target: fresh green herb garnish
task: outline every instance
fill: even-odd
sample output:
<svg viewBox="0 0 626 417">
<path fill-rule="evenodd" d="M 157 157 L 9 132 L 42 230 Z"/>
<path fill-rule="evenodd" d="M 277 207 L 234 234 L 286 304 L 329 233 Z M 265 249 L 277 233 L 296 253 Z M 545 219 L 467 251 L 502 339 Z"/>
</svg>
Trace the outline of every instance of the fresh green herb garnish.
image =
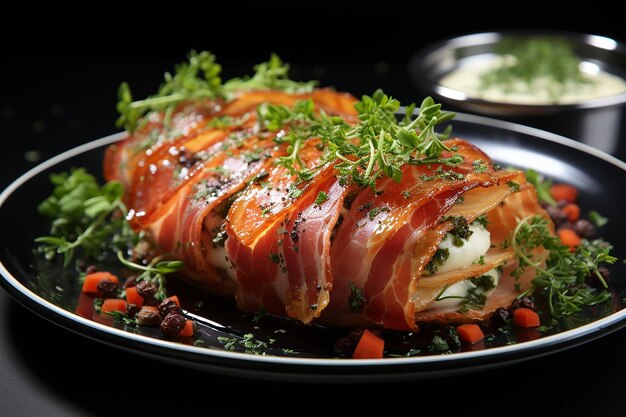
<svg viewBox="0 0 626 417">
<path fill-rule="evenodd" d="M 487 214 L 481 214 L 472 221 L 472 223 L 476 223 L 480 225 L 485 228 L 487 228 L 489 223 L 488 219 L 486 215 Z"/>
<path fill-rule="evenodd" d="M 529 168 L 526 172 L 526 177 L 528 181 L 536 188 L 537 196 L 540 202 L 555 207 L 557 206 L 557 202 L 553 199 L 550 192 L 550 188 L 552 185 L 552 181 L 546 179 L 540 174 L 536 171 Z"/>
<path fill-rule="evenodd" d="M 473 161 L 472 165 L 473 167 L 473 171 L 476 173 L 486 173 L 487 171 L 487 166 L 485 162 L 481 159 L 476 159 L 478 160 Z"/>
<path fill-rule="evenodd" d="M 519 192 L 520 190 L 520 183 L 517 182 L 512 180 L 508 180 L 507 184 L 509 188 L 512 192 Z"/>
<path fill-rule="evenodd" d="M 236 337 L 225 337 L 221 336 L 217 338 L 220 343 L 224 345 L 224 350 L 228 350 L 233 351 L 239 347 L 243 348 L 245 353 L 260 355 L 265 355 L 268 348 L 268 343 L 264 342 L 260 340 L 256 339 L 252 333 L 246 333 L 242 338 Z"/>
<path fill-rule="evenodd" d="M 591 210 L 588 215 L 590 221 L 597 227 L 602 227 L 608 223 L 608 218 L 604 217 L 598 212 L 594 210 Z"/>
<path fill-rule="evenodd" d="M 513 276 L 519 278 L 529 266 L 536 270 L 536 278 L 532 280 L 533 288 L 539 290 L 540 294 L 546 297 L 552 315 L 557 319 L 580 311 L 583 307 L 598 304 L 609 300 L 611 296 L 608 291 L 594 289 L 585 284 L 585 280 L 589 277 L 595 277 L 601 283 L 604 288 L 608 287 L 604 279 L 598 269 L 601 264 L 612 264 L 618 259 L 610 255 L 612 247 L 604 241 L 598 240 L 590 242 L 586 240 L 572 253 L 569 248 L 561 243 L 558 237 L 551 234 L 547 220 L 543 217 L 538 215 L 525 218 L 520 221 L 514 231 L 511 241 L 507 243 L 513 248 L 519 261 L 519 265 L 513 272 Z M 541 258 L 533 254 L 534 249 L 544 247 L 549 253 L 544 265 Z"/>
<path fill-rule="evenodd" d="M 122 264 L 130 269 L 143 272 L 136 278 L 137 283 L 144 280 L 155 284 L 157 287 L 157 291 L 154 297 L 158 300 L 164 300 L 167 296 L 165 286 L 165 275 L 178 271 L 183 267 L 183 261 L 162 261 L 163 256 L 158 256 L 151 259 L 148 265 L 144 266 L 125 259 L 121 251 L 117 251 L 117 257 Z"/>
<path fill-rule="evenodd" d="M 367 302 L 364 293 L 362 289 L 356 287 L 354 283 L 350 282 L 349 285 L 351 292 L 348 301 L 351 312 L 360 312 L 363 308 Z"/>
<path fill-rule="evenodd" d="M 433 256 L 427 265 L 426 265 L 425 269 L 431 275 L 435 274 L 440 266 L 449 258 L 450 254 L 449 249 L 445 248 L 438 248 Z"/>
<path fill-rule="evenodd" d="M 484 255 L 480 255 L 479 259 L 473 262 L 473 264 L 485 265 L 483 264 L 485 264 L 485 260 Z"/>
<path fill-rule="evenodd" d="M 493 277 L 489 275 L 481 275 L 481 276 L 470 278 L 470 281 L 477 287 L 484 291 L 489 291 L 495 288 L 496 287 L 494 281 Z"/>
<path fill-rule="evenodd" d="M 260 106 L 258 113 L 260 123 L 270 130 L 277 130 L 286 126 L 288 132 L 276 140 L 280 143 L 286 143 L 288 156 L 280 157 L 278 163 L 298 175 L 301 180 L 310 179 L 316 171 L 327 164 L 337 162 L 335 168 L 339 171 L 341 183 L 353 181 L 360 185 L 373 187 L 377 179 L 385 175 L 398 182 L 403 178 L 401 168 L 403 164 L 439 163 L 454 167 L 464 160 L 458 155 L 447 158 L 440 159 L 443 151 L 453 152 L 442 141 L 449 133 L 449 128 L 443 134 L 435 133 L 435 126 L 454 117 L 454 113 L 442 112 L 440 104 L 436 104 L 429 96 L 421 104 L 419 114 L 413 119 L 413 105 L 407 107 L 405 119 L 399 120 L 395 115 L 400 106 L 399 102 L 378 90 L 371 96 L 363 96 L 362 100 L 355 104 L 358 115 L 359 122 L 354 125 L 349 125 L 340 117 L 330 116 L 322 112 L 315 114 L 311 100 L 297 102 L 293 108 L 268 104 Z M 314 167 L 305 167 L 299 157 L 299 151 L 307 140 L 318 137 L 324 147 L 324 154 L 320 163 Z M 449 175 L 457 176 L 461 174 L 453 173 Z"/>
<path fill-rule="evenodd" d="M 74 256 L 77 249 L 82 249 L 86 257 L 96 259 L 106 250 L 126 250 L 138 242 L 139 236 L 133 232 L 125 218 L 128 211 L 122 202 L 123 188 L 119 182 L 114 181 L 107 183 L 101 187 L 94 176 L 86 172 L 84 168 L 51 175 L 50 180 L 55 186 L 52 194 L 37 207 L 40 213 L 52 219 L 50 236 L 39 237 L 34 240 L 40 244 L 38 251 L 44 254 L 47 260 L 52 260 L 58 253 L 64 257 L 64 267 L 68 267 Z"/>
<path fill-rule="evenodd" d="M 322 191 L 320 191 L 317 196 L 314 204 L 319 206 L 328 200 L 329 198 L 326 192 Z"/>
<path fill-rule="evenodd" d="M 278 253 L 270 253 L 269 256 L 270 261 L 274 263 L 279 264 L 280 262 L 280 257 Z"/>
<path fill-rule="evenodd" d="M 421 174 L 419 178 L 423 181 L 431 181 L 440 179 L 454 181 L 458 180 L 462 180 L 466 177 L 461 173 L 459 173 L 450 169 L 444 169 L 441 165 L 435 169 L 435 170 L 433 175 Z"/>
<path fill-rule="evenodd" d="M 214 55 L 206 51 L 199 53 L 192 51 L 188 57 L 188 61 L 177 65 L 173 75 L 169 72 L 164 75 L 165 81 L 161 86 L 157 94 L 142 100 L 134 101 L 128 83 L 122 83 L 118 91 L 118 100 L 117 109 L 120 114 L 116 124 L 131 132 L 137 128 L 139 119 L 146 114 L 152 111 L 164 111 L 164 123 L 166 127 L 176 107 L 180 102 L 202 99 L 230 98 L 238 91 L 258 89 L 275 89 L 291 92 L 310 91 L 317 83 L 312 81 L 303 83 L 293 81 L 288 78 L 289 65 L 283 63 L 278 56 L 272 54 L 269 61 L 255 66 L 255 73 L 252 77 L 236 78 L 223 83 L 220 75 L 222 67 L 216 62 Z"/>
<path fill-rule="evenodd" d="M 452 222 L 452 229 L 447 233 L 451 238 L 454 245 L 461 248 L 464 244 L 470 237 L 473 233 L 473 231 L 469 229 L 469 225 L 466 218 L 463 216 L 448 216 L 443 218 L 439 221 L 443 222 L 448 221 Z"/>
<path fill-rule="evenodd" d="M 547 88 L 551 97 L 556 100 L 565 93 L 582 85 L 593 82 L 584 76 L 580 69 L 581 59 L 575 55 L 572 45 L 566 40 L 558 37 L 542 37 L 536 36 L 523 39 L 506 38 L 499 43 L 498 51 L 504 58 L 503 64 L 497 68 L 484 74 L 481 78 L 481 88 L 485 89 L 494 86 L 502 88 L 505 93 L 513 91 L 516 85 L 521 82 L 529 92 Z"/>
<path fill-rule="evenodd" d="M 438 335 L 435 335 L 432 340 L 430 344 L 428 345 L 428 349 L 435 352 L 444 352 L 449 350 L 450 349 L 448 344 L 445 339 Z"/>
<path fill-rule="evenodd" d="M 119 311 L 114 310 L 114 311 L 107 312 L 106 314 L 110 316 L 116 321 L 122 321 L 127 325 L 134 326 L 138 325 L 137 319 L 129 317 L 125 314 Z"/>
</svg>

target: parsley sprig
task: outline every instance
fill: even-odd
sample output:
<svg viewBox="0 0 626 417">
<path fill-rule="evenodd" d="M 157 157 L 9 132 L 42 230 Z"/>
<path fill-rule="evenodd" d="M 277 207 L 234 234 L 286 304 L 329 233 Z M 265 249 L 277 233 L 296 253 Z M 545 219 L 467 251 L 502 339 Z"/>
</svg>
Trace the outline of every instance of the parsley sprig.
<svg viewBox="0 0 626 417">
<path fill-rule="evenodd" d="M 255 74 L 251 77 L 235 78 L 223 83 L 220 75 L 222 68 L 213 54 L 207 51 L 199 52 L 191 51 L 187 61 L 176 66 L 174 74 L 167 72 L 164 76 L 164 81 L 156 94 L 145 99 L 134 101 L 129 85 L 125 81 L 119 86 L 117 110 L 121 114 L 117 121 L 117 127 L 124 127 L 127 131 L 132 132 L 136 129 L 141 117 L 152 111 L 164 111 L 164 124 L 167 126 L 177 105 L 184 101 L 221 98 L 228 99 L 239 91 L 259 89 L 276 89 L 288 92 L 296 92 L 309 91 L 317 84 L 313 81 L 303 82 L 292 81 L 288 77 L 289 65 L 284 63 L 277 55 L 272 54 L 269 61 L 254 66 Z"/>
<path fill-rule="evenodd" d="M 69 266 L 77 250 L 82 249 L 86 257 L 97 259 L 103 252 L 112 247 L 117 250 L 125 250 L 137 243 L 138 235 L 133 232 L 125 218 L 127 210 L 121 199 L 123 194 L 123 187 L 119 182 L 113 181 L 100 186 L 94 176 L 90 174 L 82 167 L 68 172 L 50 175 L 50 180 L 55 186 L 52 194 L 38 206 L 38 212 L 52 219 L 50 235 L 36 238 L 35 241 L 40 244 L 37 250 L 50 260 L 60 254 L 64 259 L 64 267 Z"/>
<path fill-rule="evenodd" d="M 603 290 L 597 290 L 584 284 L 588 276 L 596 277 L 604 288 L 608 287 L 598 268 L 603 264 L 612 264 L 618 259 L 610 254 L 612 246 L 601 240 L 595 240 L 591 242 L 584 240 L 582 245 L 577 248 L 575 252 L 570 252 L 569 247 L 562 244 L 558 237 L 551 233 L 546 219 L 540 215 L 525 217 L 518 223 L 508 244 L 513 248 L 519 261 L 519 265 L 513 272 L 513 276 L 519 278 L 529 266 L 536 271 L 536 276 L 532 281 L 533 287 L 530 291 L 537 290 L 546 297 L 552 316 L 557 319 L 578 312 L 584 307 L 599 304 L 610 299 L 610 292 Z M 540 257 L 532 253 L 541 246 L 550 252 L 544 265 Z"/>
</svg>

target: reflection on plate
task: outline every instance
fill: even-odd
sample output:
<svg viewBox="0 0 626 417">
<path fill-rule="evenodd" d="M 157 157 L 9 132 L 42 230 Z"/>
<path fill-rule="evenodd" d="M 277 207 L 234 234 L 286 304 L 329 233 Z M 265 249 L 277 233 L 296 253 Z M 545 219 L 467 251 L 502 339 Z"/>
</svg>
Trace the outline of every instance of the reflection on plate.
<svg viewBox="0 0 626 417">
<path fill-rule="evenodd" d="M 186 303 L 182 305 L 194 315 L 199 325 L 198 338 L 173 342 L 161 339 L 158 329 L 125 327 L 124 322 L 102 323 L 89 320 L 91 301 L 81 294 L 73 272 L 51 269 L 33 255 L 33 238 L 47 232 L 45 220 L 36 213 L 36 205 L 51 192 L 47 174 L 85 165 L 93 173 L 100 172 L 103 151 L 106 145 L 124 137 L 118 134 L 75 148 L 35 168 L 10 185 L 0 197 L 1 235 L 0 270 L 3 276 L 2 284 L 12 296 L 28 308 L 58 324 L 94 339 L 158 359 L 196 368 L 242 376 L 309 381 L 396 380 L 425 378 L 478 370 L 551 353 L 600 337 L 625 325 L 626 310 L 621 300 L 626 293 L 626 266 L 621 261 L 612 267 L 611 286 L 615 295 L 613 303 L 588 311 L 556 334 L 544 334 L 533 329 L 495 335 L 476 346 L 465 346 L 451 354 L 364 360 L 334 359 L 333 341 L 345 334 L 345 330 L 332 330 L 265 318 L 258 320 L 237 310 L 232 300 L 205 297 L 201 305 L 199 296 L 183 286 L 175 289 Z M 532 168 L 557 181 L 576 184 L 580 191 L 581 207 L 593 207 L 612 221 L 603 236 L 615 245 L 614 255 L 621 259 L 626 258 L 626 242 L 620 239 L 619 232 L 626 229 L 626 219 L 621 214 L 625 196 L 620 193 L 626 180 L 626 164 L 589 147 L 548 133 L 517 125 L 469 115 L 458 115 L 454 122 L 454 134 L 474 142 L 499 163 L 524 169 Z M 247 333 L 267 344 L 260 350 L 263 355 L 241 353 L 246 347 L 238 341 Z M 386 334 L 391 349 L 408 341 L 419 344 L 421 335 Z"/>
</svg>

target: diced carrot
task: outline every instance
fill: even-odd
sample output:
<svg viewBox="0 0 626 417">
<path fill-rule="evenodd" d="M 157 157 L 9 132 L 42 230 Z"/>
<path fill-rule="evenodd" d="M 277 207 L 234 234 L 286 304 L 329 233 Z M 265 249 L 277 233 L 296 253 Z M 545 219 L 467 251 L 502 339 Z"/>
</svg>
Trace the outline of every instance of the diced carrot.
<svg viewBox="0 0 626 417">
<path fill-rule="evenodd" d="M 194 324 L 193 320 L 191 320 L 187 319 L 185 325 L 183 329 L 179 335 L 179 337 L 189 337 L 193 336 L 194 332 Z"/>
<path fill-rule="evenodd" d="M 125 300 L 109 298 L 110 299 L 105 299 L 101 307 L 101 311 L 104 315 L 104 313 L 109 313 L 115 311 L 121 312 L 125 314 L 127 305 Z"/>
<path fill-rule="evenodd" d="M 125 289 L 126 295 L 126 299 L 129 304 L 133 304 L 140 308 L 143 305 L 144 299 L 138 292 L 136 287 L 129 287 Z"/>
<path fill-rule="evenodd" d="M 384 347 L 384 340 L 380 338 L 368 330 L 366 329 L 363 333 L 353 353 L 352 357 L 355 359 L 375 359 L 383 357 Z"/>
<path fill-rule="evenodd" d="M 477 324 L 470 323 L 466 324 L 458 325 L 457 330 L 460 340 L 467 343 L 472 344 L 476 343 L 484 339 L 484 334 L 481 328 Z"/>
<path fill-rule="evenodd" d="M 570 185 L 564 184 L 555 184 L 550 187 L 550 192 L 553 198 L 557 201 L 563 200 L 572 203 L 576 202 L 578 195 L 578 190 L 574 187 Z"/>
<path fill-rule="evenodd" d="M 86 293 L 98 293 L 98 284 L 103 280 L 107 280 L 112 281 L 119 285 L 119 279 L 114 275 L 108 272 L 103 271 L 101 272 L 97 272 L 86 275 L 82 287 L 82 291 Z"/>
<path fill-rule="evenodd" d="M 570 247 L 570 252 L 574 252 L 579 245 L 581 244 L 582 240 L 574 230 L 566 228 L 562 228 L 557 231 L 557 234 L 561 241 L 564 245 Z"/>
<path fill-rule="evenodd" d="M 167 298 L 168 299 L 174 301 L 179 308 L 180 306 L 180 302 L 178 296 L 174 295 Z"/>
<path fill-rule="evenodd" d="M 540 326 L 540 318 L 537 312 L 528 308 L 519 308 L 514 311 L 513 316 L 513 321 L 516 326 L 520 327 L 529 328 L 536 327 Z"/>
<path fill-rule="evenodd" d="M 574 222 L 578 220 L 580 216 L 580 209 L 578 205 L 573 203 L 570 203 L 566 205 L 561 209 L 563 213 L 567 216 L 568 220 L 573 223 Z"/>
</svg>

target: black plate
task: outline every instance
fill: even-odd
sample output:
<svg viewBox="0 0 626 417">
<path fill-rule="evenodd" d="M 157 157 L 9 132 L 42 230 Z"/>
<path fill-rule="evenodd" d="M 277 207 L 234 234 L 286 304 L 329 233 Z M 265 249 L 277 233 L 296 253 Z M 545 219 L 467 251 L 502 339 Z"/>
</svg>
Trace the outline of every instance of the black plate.
<svg viewBox="0 0 626 417">
<path fill-rule="evenodd" d="M 295 336 L 282 336 L 285 322 L 257 323 L 235 309 L 232 302 L 225 300 L 197 310 L 204 347 L 172 342 L 158 338 L 158 332 L 134 333 L 89 320 L 73 313 L 79 292 L 74 280 L 41 268 L 33 255 L 33 239 L 47 232 L 46 222 L 36 213 L 36 205 L 52 191 L 47 174 L 82 166 L 94 173 L 100 172 L 104 146 L 124 137 L 118 134 L 83 145 L 48 161 L 25 174 L 8 187 L 0 197 L 0 215 L 3 220 L 0 226 L 0 271 L 4 278 L 0 282 L 13 297 L 28 308 L 57 324 L 98 341 L 161 360 L 190 367 L 241 376 L 275 379 L 314 381 L 358 381 L 419 379 L 463 373 L 502 365 L 556 352 L 598 338 L 624 326 L 626 313 L 621 300 L 626 292 L 626 266 L 620 261 L 612 268 L 611 286 L 615 294 L 615 303 L 606 311 L 586 324 L 558 333 L 523 342 L 507 345 L 507 338 L 498 339 L 480 351 L 468 349 L 452 354 L 370 360 L 328 359 L 331 353 L 321 350 L 318 338 L 336 337 L 331 331 L 287 325 Z M 557 181 L 576 184 L 580 191 L 580 205 L 584 208 L 593 208 L 610 218 L 610 227 L 606 228 L 604 237 L 615 245 L 614 253 L 620 260 L 626 257 L 626 243 L 620 234 L 626 229 L 626 218 L 622 215 L 626 177 L 626 164 L 595 149 L 555 135 L 523 126 L 475 116 L 459 114 L 454 122 L 454 135 L 470 140 L 484 150 L 497 162 L 525 169 L 532 168 Z M 268 355 L 254 355 L 224 350 L 216 336 L 242 335 L 255 329 L 264 332 L 266 341 L 274 333 L 280 341 L 267 349 Z"/>
</svg>

